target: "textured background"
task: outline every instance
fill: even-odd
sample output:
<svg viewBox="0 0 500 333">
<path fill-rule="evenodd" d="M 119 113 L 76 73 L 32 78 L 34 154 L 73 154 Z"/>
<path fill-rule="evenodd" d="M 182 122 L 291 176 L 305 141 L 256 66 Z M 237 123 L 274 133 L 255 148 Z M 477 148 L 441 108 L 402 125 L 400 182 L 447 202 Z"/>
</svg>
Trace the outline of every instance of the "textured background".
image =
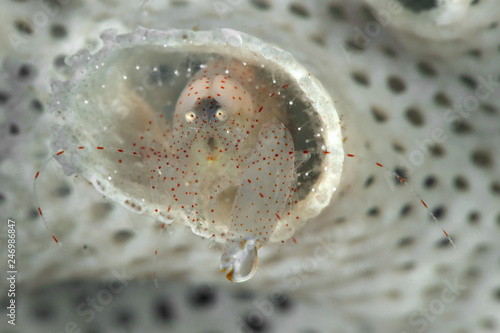
<svg viewBox="0 0 500 333">
<path fill-rule="evenodd" d="M 268 0 L 174 1 L 17 1 L 2 2 L 0 33 L 0 209 L 2 221 L 12 218 L 17 221 L 18 296 L 17 327 L 8 326 L 2 311 L 1 332 L 152 332 L 156 331 L 189 332 L 500 332 L 500 85 L 500 38 L 498 22 L 500 8 L 493 0 L 453 1 L 369 1 L 272 1 Z M 341 186 L 327 209 L 295 234 L 296 241 L 263 249 L 258 272 L 249 282 L 238 285 L 229 283 L 218 270 L 220 248 L 178 226 L 162 236 L 158 262 L 159 289 L 151 281 L 158 223 L 130 212 L 101 197 L 84 179 L 66 178 L 52 161 L 40 183 L 39 200 L 51 228 L 65 239 L 63 247 L 56 246 L 37 214 L 32 177 L 50 155 L 50 117 L 47 113 L 51 77 L 63 79 L 70 74 L 62 59 L 82 48 L 99 49 L 99 32 L 110 27 L 128 33 L 139 25 L 151 28 L 234 28 L 274 43 L 295 55 L 325 86 L 337 103 L 346 138 L 345 151 L 376 160 L 404 176 L 435 212 L 457 245 L 453 249 L 409 188 L 392 181 L 392 176 L 364 161 L 347 159 Z M 6 225 L 2 223 L 2 272 L 6 258 Z M 2 277 L 0 300 L 5 311 L 7 285 Z"/>
</svg>

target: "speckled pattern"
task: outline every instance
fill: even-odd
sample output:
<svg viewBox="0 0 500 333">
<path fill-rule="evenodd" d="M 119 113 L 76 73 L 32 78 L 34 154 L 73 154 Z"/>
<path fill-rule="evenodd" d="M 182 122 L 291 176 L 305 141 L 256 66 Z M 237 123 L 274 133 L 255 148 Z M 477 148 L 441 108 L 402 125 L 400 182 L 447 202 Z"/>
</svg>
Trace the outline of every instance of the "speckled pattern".
<svg viewBox="0 0 500 333">
<path fill-rule="evenodd" d="M 1 75 L 0 86 L 0 208 L 2 219 L 12 218 L 17 221 L 18 324 L 15 328 L 0 321 L 2 332 L 62 332 L 80 329 L 84 332 L 398 332 L 495 332 L 500 330 L 500 174 L 498 166 L 500 153 L 500 68 L 500 39 L 492 0 L 474 1 L 447 17 L 466 34 L 453 35 L 428 22 L 436 21 L 432 9 L 417 11 L 378 1 L 369 1 L 377 10 L 360 1 L 339 2 L 329 1 L 300 2 L 260 0 L 244 1 L 140 1 L 61 1 L 9 1 L 0 14 Z M 82 177 L 65 177 L 57 162 L 48 162 L 40 182 L 38 199 L 51 230 L 66 239 L 59 248 L 38 216 L 32 177 L 50 156 L 51 119 L 47 111 L 51 77 L 67 79 L 71 73 L 62 59 L 80 49 L 99 50 L 99 32 L 112 27 L 123 33 L 133 31 L 138 25 L 165 30 L 171 28 L 195 29 L 230 28 L 248 33 L 289 51 L 320 80 L 331 95 L 341 116 L 345 151 L 363 157 L 346 160 L 341 183 L 328 208 L 294 235 L 295 240 L 261 250 L 258 275 L 240 286 L 227 282 L 216 266 L 222 248 L 182 227 L 171 227 L 158 239 L 160 224 L 118 206 L 101 195 Z M 453 249 L 411 189 L 422 197 L 456 243 Z M 418 37 L 410 31 L 412 17 L 426 26 Z M 151 279 L 155 264 L 160 288 L 156 289 Z M 388 169 L 409 180 L 404 187 Z M 2 304 L 9 302 L 2 282 Z M 154 247 L 158 243 L 160 252 L 154 265 Z M 372 161 L 382 162 L 387 169 L 379 169 Z M 6 258 L 6 242 L 2 241 L 2 252 Z"/>
</svg>

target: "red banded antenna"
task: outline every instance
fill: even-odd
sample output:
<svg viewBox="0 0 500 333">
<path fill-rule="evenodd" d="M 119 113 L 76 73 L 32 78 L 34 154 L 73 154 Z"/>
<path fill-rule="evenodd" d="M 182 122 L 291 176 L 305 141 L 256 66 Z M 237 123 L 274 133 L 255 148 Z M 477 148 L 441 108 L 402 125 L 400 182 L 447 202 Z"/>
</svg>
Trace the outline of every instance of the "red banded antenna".
<svg viewBox="0 0 500 333">
<path fill-rule="evenodd" d="M 38 182 L 40 177 L 43 173 L 48 163 L 53 159 L 55 159 L 67 152 L 65 150 L 61 150 L 45 161 L 39 171 L 35 174 L 33 187 L 38 212 L 46 228 L 52 233 L 49 225 L 44 215 L 39 203 L 38 196 Z M 153 277 L 156 287 L 158 288 L 156 269 L 159 242 L 163 233 L 166 229 L 167 223 L 163 222 L 162 223 L 156 244 L 154 260 L 154 266 Z M 142 155 L 135 151 L 130 151 L 120 148 L 108 148 L 101 146 L 97 146 L 93 148 L 93 149 L 106 151 L 111 152 L 116 152 L 128 155 L 138 157 Z M 52 234 L 51 237 L 60 247 L 62 244 L 56 236 L 57 235 Z M 87 150 L 92 149 L 84 146 L 78 146 L 77 149 L 80 150 Z M 171 205 L 168 205 L 167 214 L 171 209 Z M 159 214 L 159 209 L 156 207 L 155 212 Z M 122 159 L 118 159 L 118 163 L 122 163 Z M 158 205 L 159 208 L 159 202 Z"/>
<path fill-rule="evenodd" d="M 411 192 L 416 196 L 427 211 L 434 221 L 441 229 L 444 234 L 450 243 L 456 248 L 455 244 L 452 239 L 446 231 L 442 226 L 442 223 L 438 219 L 435 214 L 431 211 L 426 203 L 423 199 L 413 187 L 402 177 L 379 162 L 375 162 L 369 159 L 352 154 L 345 154 L 349 157 L 353 158 L 357 158 L 366 162 L 369 164 L 375 165 L 382 168 L 388 172 L 394 177 L 400 180 L 404 185 L 408 186 Z"/>
<path fill-rule="evenodd" d="M 47 230 L 52 233 L 51 229 L 48 224 L 45 216 L 44 215 L 38 199 L 38 182 L 40 177 L 45 169 L 47 165 L 51 160 L 56 158 L 66 153 L 65 149 L 56 153 L 48 159 L 44 161 L 40 169 L 36 173 L 34 179 L 33 186 L 33 190 L 35 197 L 35 202 L 37 206 L 37 210 Z M 106 148 L 99 146 L 95 149 L 102 150 L 106 150 L 128 154 L 137 156 L 137 152 L 129 152 L 122 149 Z M 53 233 L 51 236 L 55 243 L 61 246 L 62 244 L 60 240 Z M 77 149 L 80 150 L 86 149 L 86 146 L 78 146 Z"/>
</svg>

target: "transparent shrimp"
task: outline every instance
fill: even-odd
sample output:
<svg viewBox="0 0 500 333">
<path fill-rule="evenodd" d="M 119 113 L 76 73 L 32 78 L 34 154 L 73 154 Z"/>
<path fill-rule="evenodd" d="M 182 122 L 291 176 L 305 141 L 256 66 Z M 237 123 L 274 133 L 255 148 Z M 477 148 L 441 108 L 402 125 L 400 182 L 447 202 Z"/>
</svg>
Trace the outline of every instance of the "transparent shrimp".
<svg viewBox="0 0 500 333">
<path fill-rule="evenodd" d="M 255 148 L 243 167 L 241 181 L 231 213 L 231 222 L 226 242 L 221 259 L 221 269 L 225 272 L 228 279 L 235 282 L 247 281 L 255 273 L 257 266 L 257 250 L 269 240 L 278 222 L 285 211 L 287 202 L 291 199 L 292 187 L 294 180 L 294 158 L 293 141 L 291 135 L 284 125 L 276 120 L 272 120 L 262 130 Z"/>
<path fill-rule="evenodd" d="M 180 155 L 179 164 L 185 170 L 182 183 L 187 187 L 182 192 L 191 197 L 195 194 L 192 206 L 193 210 L 187 214 L 195 222 L 206 222 L 215 223 L 217 218 L 228 220 L 227 216 L 230 212 L 230 223 L 223 255 L 221 259 L 221 269 L 230 271 L 226 274 L 231 281 L 240 282 L 249 279 L 255 271 L 257 263 L 257 249 L 268 241 L 291 196 L 292 186 L 294 179 L 294 158 L 293 141 L 290 133 L 286 128 L 273 114 L 275 105 L 263 102 L 274 92 L 263 89 L 256 89 L 255 76 L 252 69 L 236 63 L 226 66 L 216 63 L 210 63 L 197 73 L 181 94 L 175 110 L 172 143 L 174 154 Z M 216 195 L 225 191 L 232 186 L 238 186 L 232 207 L 217 205 Z M 258 137 L 253 133 L 264 124 Z M 252 264 L 242 266 L 240 262 L 247 262 Z M 247 253 L 254 258 L 246 258 Z M 248 249 L 240 252 L 240 248 Z"/>
</svg>

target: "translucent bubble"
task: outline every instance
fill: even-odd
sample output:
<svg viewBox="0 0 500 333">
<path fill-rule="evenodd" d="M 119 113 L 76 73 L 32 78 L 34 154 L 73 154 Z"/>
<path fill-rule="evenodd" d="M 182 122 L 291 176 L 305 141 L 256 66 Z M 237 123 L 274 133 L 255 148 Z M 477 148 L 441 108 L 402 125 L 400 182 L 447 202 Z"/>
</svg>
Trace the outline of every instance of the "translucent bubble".
<svg viewBox="0 0 500 333">
<path fill-rule="evenodd" d="M 228 242 L 226 245 L 226 249 L 221 258 L 221 271 L 226 274 L 226 277 L 233 282 L 244 282 L 251 278 L 256 273 L 258 261 L 257 252 L 257 247 L 254 240 L 246 240 L 241 242 Z"/>
<path fill-rule="evenodd" d="M 242 43 L 242 37 L 240 32 L 230 29 L 224 28 L 226 29 L 221 29 L 221 31 L 226 41 L 232 46 L 240 46 Z"/>
</svg>

